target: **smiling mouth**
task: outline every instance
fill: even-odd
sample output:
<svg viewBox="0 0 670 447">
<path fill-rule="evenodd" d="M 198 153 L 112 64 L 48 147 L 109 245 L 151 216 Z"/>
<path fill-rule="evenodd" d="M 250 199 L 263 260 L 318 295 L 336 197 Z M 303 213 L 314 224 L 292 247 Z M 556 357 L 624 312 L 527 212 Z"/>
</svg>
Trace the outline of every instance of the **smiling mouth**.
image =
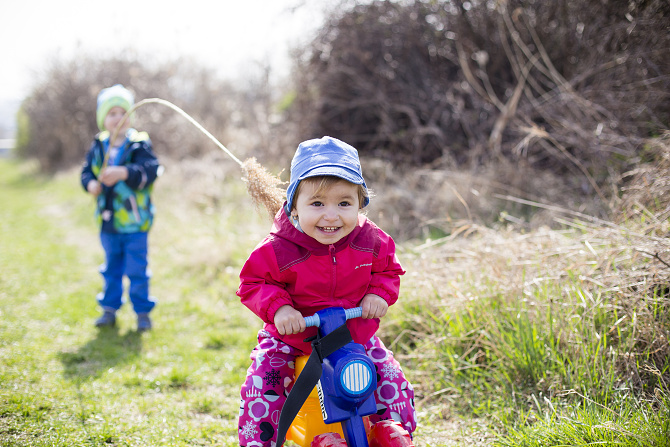
<svg viewBox="0 0 670 447">
<path fill-rule="evenodd" d="M 319 229 L 320 230 L 327 233 L 332 233 L 337 231 L 341 227 L 318 227 Z"/>
</svg>

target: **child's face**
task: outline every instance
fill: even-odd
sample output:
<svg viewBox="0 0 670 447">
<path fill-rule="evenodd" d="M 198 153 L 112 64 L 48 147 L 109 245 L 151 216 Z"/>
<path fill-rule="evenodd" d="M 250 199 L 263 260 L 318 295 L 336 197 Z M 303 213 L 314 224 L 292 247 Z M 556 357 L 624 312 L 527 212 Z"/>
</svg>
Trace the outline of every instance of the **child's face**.
<svg viewBox="0 0 670 447">
<path fill-rule="evenodd" d="M 297 214 L 300 226 L 305 233 L 325 245 L 333 244 L 350 234 L 357 225 L 359 205 L 358 192 L 359 186 L 343 180 L 335 183 L 328 188 L 324 188 L 317 193 L 318 183 L 311 182 L 306 178 L 301 186 L 292 215 Z"/>
<path fill-rule="evenodd" d="M 122 107 L 116 106 L 111 108 L 104 120 L 104 125 L 105 129 L 111 133 L 116 127 L 126 112 Z M 130 119 L 126 119 L 126 120 L 119 132 L 119 135 L 124 135 L 126 130 L 130 127 Z"/>
</svg>

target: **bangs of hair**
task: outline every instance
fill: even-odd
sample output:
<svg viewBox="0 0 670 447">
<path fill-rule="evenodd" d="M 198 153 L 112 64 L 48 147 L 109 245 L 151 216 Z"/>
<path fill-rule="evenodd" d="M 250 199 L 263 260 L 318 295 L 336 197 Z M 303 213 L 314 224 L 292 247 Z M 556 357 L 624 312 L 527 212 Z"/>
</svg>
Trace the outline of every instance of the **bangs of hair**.
<svg viewBox="0 0 670 447">
<path fill-rule="evenodd" d="M 334 176 L 316 176 L 312 177 L 309 177 L 301 181 L 298 185 L 294 194 L 292 208 L 295 209 L 296 205 L 296 200 L 305 182 L 315 185 L 315 190 L 314 194 L 317 195 L 321 193 L 325 190 L 340 182 L 351 183 L 344 179 Z M 356 185 L 357 189 L 359 204 L 359 209 L 360 209 L 368 196 L 366 189 L 361 185 Z"/>
</svg>

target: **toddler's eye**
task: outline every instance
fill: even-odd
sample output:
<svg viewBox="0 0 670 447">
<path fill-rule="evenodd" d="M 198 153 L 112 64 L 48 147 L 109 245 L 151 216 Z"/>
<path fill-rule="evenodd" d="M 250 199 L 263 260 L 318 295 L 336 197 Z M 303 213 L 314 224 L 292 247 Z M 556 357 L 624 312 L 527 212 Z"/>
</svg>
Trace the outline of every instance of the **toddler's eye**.
<svg viewBox="0 0 670 447">
<path fill-rule="evenodd" d="M 319 207 L 323 205 L 322 202 L 318 201 L 316 201 L 311 204 L 312 206 L 316 206 Z"/>
<path fill-rule="evenodd" d="M 347 206 L 351 206 L 351 203 L 347 201 L 342 201 L 344 202 L 340 202 L 339 206 L 345 207 Z"/>
</svg>

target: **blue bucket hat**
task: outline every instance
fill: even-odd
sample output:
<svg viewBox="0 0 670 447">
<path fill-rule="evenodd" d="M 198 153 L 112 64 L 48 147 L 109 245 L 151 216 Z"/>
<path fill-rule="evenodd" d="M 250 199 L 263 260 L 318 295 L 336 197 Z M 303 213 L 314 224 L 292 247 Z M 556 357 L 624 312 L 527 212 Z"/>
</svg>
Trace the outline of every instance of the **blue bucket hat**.
<svg viewBox="0 0 670 447">
<path fill-rule="evenodd" d="M 363 177 L 357 150 L 348 144 L 327 135 L 319 139 L 313 139 L 302 142 L 298 147 L 291 163 L 290 181 L 287 191 L 287 201 L 286 210 L 289 214 L 293 206 L 294 195 L 300 181 L 307 178 L 317 176 L 336 176 L 357 185 L 362 185 L 367 192 L 367 187 Z M 366 197 L 362 207 L 369 205 L 369 197 Z"/>
</svg>

